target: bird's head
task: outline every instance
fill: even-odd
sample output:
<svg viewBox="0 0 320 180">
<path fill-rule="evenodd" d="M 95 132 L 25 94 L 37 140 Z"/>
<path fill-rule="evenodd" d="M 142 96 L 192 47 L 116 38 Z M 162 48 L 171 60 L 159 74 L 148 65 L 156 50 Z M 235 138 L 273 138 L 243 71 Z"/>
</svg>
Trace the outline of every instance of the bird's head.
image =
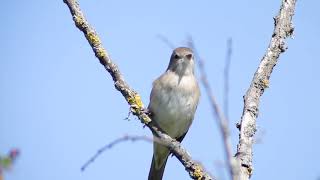
<svg viewBox="0 0 320 180">
<path fill-rule="evenodd" d="M 194 56 L 193 52 L 190 48 L 184 47 L 180 47 L 175 49 L 174 49 L 172 54 L 171 57 L 169 65 L 167 69 L 178 74 L 180 76 L 186 75 L 190 75 L 194 73 Z"/>
</svg>

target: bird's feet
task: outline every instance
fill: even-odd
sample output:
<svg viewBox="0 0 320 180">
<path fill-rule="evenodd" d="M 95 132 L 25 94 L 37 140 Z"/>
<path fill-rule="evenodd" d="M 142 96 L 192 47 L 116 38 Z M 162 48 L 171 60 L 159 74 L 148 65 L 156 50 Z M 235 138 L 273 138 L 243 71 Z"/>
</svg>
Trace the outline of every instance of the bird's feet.
<svg viewBox="0 0 320 180">
<path fill-rule="evenodd" d="M 149 116 L 152 116 L 152 112 L 147 108 L 142 108 L 141 112 L 142 112 Z"/>
</svg>

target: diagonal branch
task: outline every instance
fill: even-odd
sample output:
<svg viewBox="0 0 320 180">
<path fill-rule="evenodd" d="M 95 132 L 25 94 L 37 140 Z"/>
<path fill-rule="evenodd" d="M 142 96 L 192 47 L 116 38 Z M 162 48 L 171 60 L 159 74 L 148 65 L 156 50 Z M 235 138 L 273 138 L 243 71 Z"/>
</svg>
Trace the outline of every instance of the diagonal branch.
<svg viewBox="0 0 320 180">
<path fill-rule="evenodd" d="M 144 106 L 140 98 L 139 94 L 129 87 L 130 86 L 126 83 L 117 66 L 112 62 L 110 57 L 106 51 L 103 47 L 101 42 L 97 34 L 93 28 L 89 24 L 85 18 L 76 0 L 64 0 L 69 9 L 75 23 L 79 30 L 83 32 L 94 52 L 96 57 L 98 58 L 100 62 L 113 78 L 114 84 L 116 89 L 121 92 L 131 108 L 131 112 L 139 118 L 160 140 L 169 148 L 173 155 L 177 157 L 179 161 L 183 164 L 185 168 L 188 172 L 191 178 L 196 179 L 201 179 L 206 180 L 213 179 L 204 169 L 200 164 L 195 162 L 179 142 L 159 130 L 154 124 L 151 120 L 149 116 L 142 110 Z"/>
<path fill-rule="evenodd" d="M 158 34 L 157 37 L 158 38 L 163 42 L 170 48 L 173 50 L 175 47 L 173 43 L 165 36 L 161 34 Z"/>
<path fill-rule="evenodd" d="M 222 135 L 224 145 L 225 155 L 225 159 L 227 162 L 229 173 L 233 180 L 237 180 L 238 178 L 236 177 L 237 173 L 236 174 L 235 160 L 232 153 L 232 147 L 229 129 L 228 122 L 228 121 L 224 114 L 220 108 L 216 100 L 211 87 L 208 81 L 203 61 L 196 49 L 192 38 L 190 36 L 189 39 L 189 47 L 191 47 L 194 51 L 195 56 L 197 60 L 199 69 L 201 76 L 201 81 L 204 87 L 213 111 L 213 113 L 217 122 L 219 128 Z"/>
<path fill-rule="evenodd" d="M 253 169 L 252 162 L 252 153 L 253 137 L 256 131 L 256 119 L 258 115 L 260 97 L 263 95 L 265 88 L 268 88 L 269 84 L 269 79 L 271 75 L 273 68 L 276 64 L 281 53 L 285 52 L 287 48 L 285 44 L 285 39 L 289 37 L 293 34 L 292 18 L 294 14 L 296 0 L 282 0 L 282 4 L 280 8 L 279 14 L 274 18 L 274 24 L 275 26 L 269 46 L 264 56 L 261 61 L 259 66 L 255 73 L 251 84 L 244 97 L 244 105 L 243 112 L 240 123 L 237 125 L 240 131 L 239 138 L 239 142 L 237 148 L 236 158 L 240 164 L 240 170 L 239 172 L 240 180 L 246 180 L 250 178 L 252 174 Z"/>
</svg>

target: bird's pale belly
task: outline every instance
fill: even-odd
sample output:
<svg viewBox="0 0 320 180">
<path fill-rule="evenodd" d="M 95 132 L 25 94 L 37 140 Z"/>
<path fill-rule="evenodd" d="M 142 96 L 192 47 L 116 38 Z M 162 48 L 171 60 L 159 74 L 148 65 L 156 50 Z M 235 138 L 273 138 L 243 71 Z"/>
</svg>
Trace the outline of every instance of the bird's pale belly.
<svg viewBox="0 0 320 180">
<path fill-rule="evenodd" d="M 195 98 L 193 97 L 191 92 L 189 93 L 183 93 L 178 96 L 174 88 L 169 91 L 162 90 L 162 96 L 158 99 L 157 108 L 154 109 L 158 112 L 154 113 L 157 115 L 154 119 L 160 127 L 162 129 L 169 135 L 174 138 L 180 137 L 180 136 L 184 135 L 191 125 L 195 108 L 191 106 L 192 102 Z"/>
</svg>

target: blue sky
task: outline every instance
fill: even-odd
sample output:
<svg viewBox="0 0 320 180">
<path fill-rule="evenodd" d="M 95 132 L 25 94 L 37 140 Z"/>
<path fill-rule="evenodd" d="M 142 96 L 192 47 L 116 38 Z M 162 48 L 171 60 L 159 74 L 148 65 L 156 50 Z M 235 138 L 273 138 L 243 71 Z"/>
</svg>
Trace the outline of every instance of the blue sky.
<svg viewBox="0 0 320 180">
<path fill-rule="evenodd" d="M 143 127 L 133 116 L 130 121 L 122 120 L 127 116 L 128 106 L 119 92 L 115 90 L 111 78 L 98 62 L 83 35 L 75 28 L 68 9 L 62 0 L 52 1 L 16 1 L 3 1 L 0 9 L 2 42 L 0 46 L 0 153 L 5 153 L 12 147 L 20 148 L 22 153 L 12 170 L 4 175 L 6 180 L 59 180 L 76 179 L 82 180 L 103 179 L 146 179 L 152 155 L 152 144 L 144 141 L 122 143 L 107 151 L 84 172 L 80 172 L 81 165 L 99 148 L 109 142 L 126 134 L 143 135 L 151 135 L 148 129 Z M 104 45 L 130 85 L 141 94 L 143 101 L 147 106 L 152 81 L 165 71 L 172 50 L 156 36 L 163 35 L 177 46 L 185 46 L 187 34 L 192 36 L 201 55 L 205 60 L 208 76 L 216 97 L 221 105 L 223 97 L 223 72 L 227 38 L 231 37 L 233 41 L 233 51 L 230 78 L 230 120 L 233 143 L 235 152 L 238 134 L 235 124 L 241 117 L 243 102 L 242 98 L 267 47 L 273 30 L 273 18 L 277 13 L 282 2 L 265 0 L 261 1 L 214 1 L 206 0 L 196 1 L 166 0 L 153 2 L 145 0 L 137 1 L 112 1 L 93 0 L 80 2 L 83 11 L 100 36 Z M 319 44 L 320 23 L 319 0 L 298 1 L 294 20 L 295 32 L 294 39 L 288 40 L 288 51 L 282 55 L 271 77 L 270 85 L 261 100 L 257 135 L 258 143 L 254 145 L 254 169 L 253 180 L 282 179 L 317 179 L 320 175 L 319 160 L 320 144 L 318 139 L 320 135 L 319 106 L 320 79 Z M 208 171 L 222 179 L 227 178 L 223 161 L 224 156 L 219 130 L 211 114 L 210 106 L 202 88 L 202 95 L 194 122 L 183 143 L 193 157 L 204 164 Z M 174 157 L 169 159 L 163 179 L 188 179 L 188 174 Z"/>
</svg>

